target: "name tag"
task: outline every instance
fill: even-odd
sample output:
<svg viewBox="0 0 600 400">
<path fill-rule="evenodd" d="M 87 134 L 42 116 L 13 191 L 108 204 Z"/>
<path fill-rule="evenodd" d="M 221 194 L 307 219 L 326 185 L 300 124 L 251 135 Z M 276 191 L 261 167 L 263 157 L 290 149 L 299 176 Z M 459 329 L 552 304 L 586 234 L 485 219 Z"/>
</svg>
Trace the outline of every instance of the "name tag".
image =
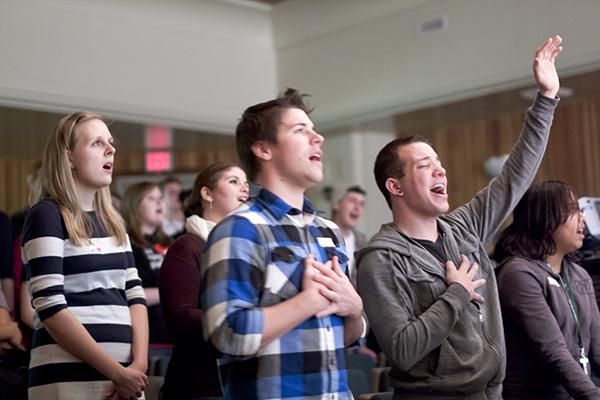
<svg viewBox="0 0 600 400">
<path fill-rule="evenodd" d="M 321 247 L 335 247 L 335 245 L 333 241 L 330 237 L 317 237 L 317 241 Z"/>
<path fill-rule="evenodd" d="M 559 283 L 552 277 L 549 276 L 547 279 L 548 279 L 548 283 L 553 286 L 560 287 L 561 287 Z"/>
</svg>

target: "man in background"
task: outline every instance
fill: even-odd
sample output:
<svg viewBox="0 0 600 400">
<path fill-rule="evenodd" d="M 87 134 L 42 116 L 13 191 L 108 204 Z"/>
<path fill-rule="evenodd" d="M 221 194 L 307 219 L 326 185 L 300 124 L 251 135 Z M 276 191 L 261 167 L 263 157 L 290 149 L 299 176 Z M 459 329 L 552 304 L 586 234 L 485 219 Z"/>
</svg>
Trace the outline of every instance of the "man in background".
<svg viewBox="0 0 600 400">
<path fill-rule="evenodd" d="M 355 265 L 354 252 L 364 247 L 368 241 L 365 235 L 356 228 L 364 212 L 364 208 L 366 203 L 366 191 L 357 185 L 350 186 L 342 185 L 334 185 L 331 189 L 330 201 L 332 208 L 332 219 L 339 227 L 344 238 L 347 252 L 349 258 L 347 272 L 350 279 L 354 287 L 356 287 L 356 270 Z"/>
</svg>

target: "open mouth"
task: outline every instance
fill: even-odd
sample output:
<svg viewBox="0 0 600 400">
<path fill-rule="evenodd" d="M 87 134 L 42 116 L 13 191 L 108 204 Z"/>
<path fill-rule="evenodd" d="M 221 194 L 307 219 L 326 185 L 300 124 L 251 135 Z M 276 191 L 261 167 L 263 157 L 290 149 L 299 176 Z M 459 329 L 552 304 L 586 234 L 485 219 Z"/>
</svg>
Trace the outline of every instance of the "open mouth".
<svg viewBox="0 0 600 400">
<path fill-rule="evenodd" d="M 246 202 L 248 199 L 248 197 L 246 196 L 242 196 L 238 198 L 238 201 L 242 203 Z"/>
<path fill-rule="evenodd" d="M 313 154 L 312 154 L 309 159 L 312 161 L 322 162 L 322 153 L 318 152 Z"/>
<path fill-rule="evenodd" d="M 113 166 L 112 162 L 108 162 L 103 165 L 103 169 L 110 172 L 111 171 L 112 171 Z"/>
<path fill-rule="evenodd" d="M 442 195 L 446 195 L 446 189 L 445 184 L 441 183 L 437 183 L 431 187 L 430 191 L 436 194 Z"/>
</svg>

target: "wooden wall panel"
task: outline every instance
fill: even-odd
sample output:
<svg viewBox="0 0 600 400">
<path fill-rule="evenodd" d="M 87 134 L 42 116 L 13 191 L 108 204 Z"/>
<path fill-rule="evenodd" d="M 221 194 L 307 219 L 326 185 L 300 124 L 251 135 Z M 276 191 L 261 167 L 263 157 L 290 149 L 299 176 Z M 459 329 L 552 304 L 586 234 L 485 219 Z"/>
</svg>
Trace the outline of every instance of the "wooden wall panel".
<svg viewBox="0 0 600 400">
<path fill-rule="evenodd" d="M 447 125 L 421 128 L 417 127 L 399 132 L 399 136 L 419 134 L 431 140 L 448 173 L 450 201 L 452 209 L 468 200 L 480 189 L 486 185 L 490 178 L 484 173 L 483 164 L 489 156 L 497 156 L 509 152 L 516 140 L 521 129 L 524 114 L 524 110 L 489 117 L 470 119 L 457 122 L 452 122 Z M 588 96 L 561 102 L 555 114 L 549 144 L 539 171 L 536 177 L 536 181 L 556 179 L 572 184 L 578 196 L 600 196 L 600 94 Z"/>
<path fill-rule="evenodd" d="M 0 211 L 11 214 L 23 208 L 27 205 L 28 197 L 28 189 L 26 177 L 30 172 L 31 166 L 35 160 L 30 158 L 6 157 L 0 157 L 0 182 L 2 182 L 0 190 Z"/>
<path fill-rule="evenodd" d="M 31 158 L 8 156 L 10 157 L 0 157 L 0 211 L 11 214 L 23 208 L 27 205 L 28 190 L 26 177 L 30 170 L 30 166 L 36 160 Z M 174 151 L 175 173 L 195 173 L 210 164 L 219 161 L 237 162 L 237 156 L 234 148 L 230 146 L 222 149 L 198 150 L 182 150 Z M 121 152 L 116 155 L 115 170 L 115 175 L 144 175 L 144 152 Z"/>
</svg>

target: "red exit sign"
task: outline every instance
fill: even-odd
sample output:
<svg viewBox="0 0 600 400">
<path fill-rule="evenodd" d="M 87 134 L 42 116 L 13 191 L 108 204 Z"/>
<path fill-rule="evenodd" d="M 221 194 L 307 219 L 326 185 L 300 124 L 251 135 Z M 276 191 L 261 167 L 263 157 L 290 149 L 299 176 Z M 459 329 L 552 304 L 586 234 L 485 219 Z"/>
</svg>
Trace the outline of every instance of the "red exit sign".
<svg viewBox="0 0 600 400">
<path fill-rule="evenodd" d="M 145 154 L 145 171 L 154 173 L 167 172 L 172 171 L 173 167 L 172 157 L 172 153 L 169 151 L 147 151 Z"/>
</svg>

